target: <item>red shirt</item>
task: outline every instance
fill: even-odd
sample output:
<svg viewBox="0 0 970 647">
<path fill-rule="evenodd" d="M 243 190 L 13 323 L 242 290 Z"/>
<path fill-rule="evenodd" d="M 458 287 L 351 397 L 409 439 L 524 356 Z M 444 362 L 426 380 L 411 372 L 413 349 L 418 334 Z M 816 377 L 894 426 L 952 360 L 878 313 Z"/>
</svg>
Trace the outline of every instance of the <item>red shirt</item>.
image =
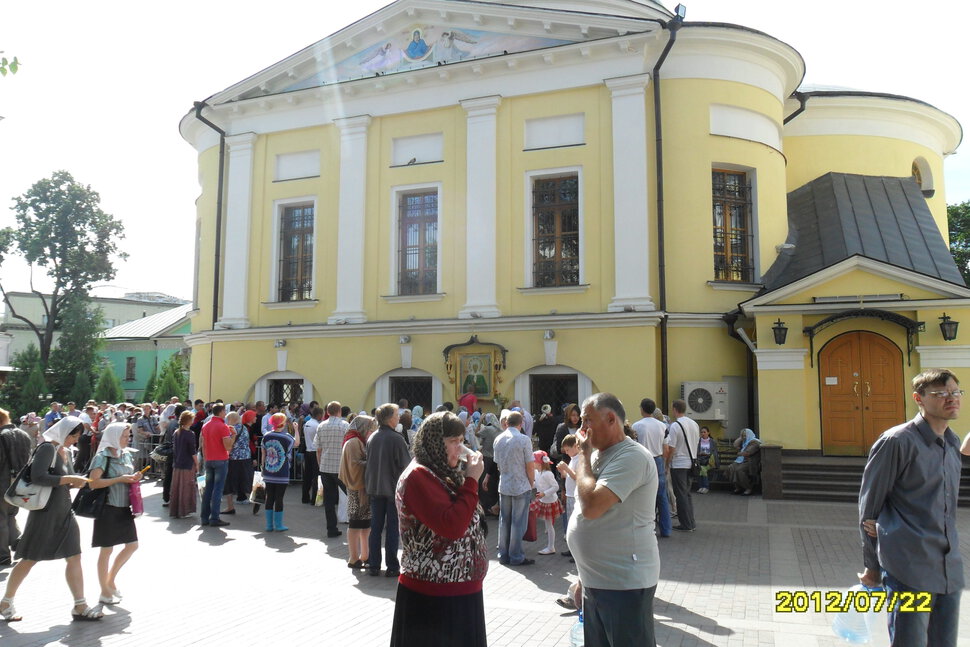
<svg viewBox="0 0 970 647">
<path fill-rule="evenodd" d="M 203 426 L 201 431 L 204 457 L 206 461 L 228 460 L 229 456 L 229 451 L 225 448 L 223 440 L 231 435 L 233 430 L 226 424 L 223 418 L 219 417 L 213 417 L 210 421 Z"/>
<path fill-rule="evenodd" d="M 477 408 L 477 396 L 473 393 L 465 393 L 458 401 L 459 406 L 464 406 L 470 414 L 474 412 Z"/>
</svg>

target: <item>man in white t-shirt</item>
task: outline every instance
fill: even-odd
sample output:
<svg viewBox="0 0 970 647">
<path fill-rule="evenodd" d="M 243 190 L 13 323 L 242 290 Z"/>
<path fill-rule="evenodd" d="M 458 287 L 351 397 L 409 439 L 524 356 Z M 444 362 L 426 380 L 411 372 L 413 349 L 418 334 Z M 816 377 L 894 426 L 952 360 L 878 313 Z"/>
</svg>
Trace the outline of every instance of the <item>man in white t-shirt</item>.
<svg viewBox="0 0 970 647">
<path fill-rule="evenodd" d="M 696 527 L 693 511 L 690 491 L 691 485 L 691 456 L 696 456 L 697 447 L 699 442 L 699 428 L 696 422 L 686 416 L 686 401 L 676 400 L 672 403 L 671 412 L 675 420 L 669 426 L 664 458 L 671 469 L 671 476 L 677 507 L 679 524 L 672 529 L 680 531 L 694 531 Z"/>
<path fill-rule="evenodd" d="M 667 432 L 667 424 L 653 417 L 656 407 L 655 402 L 649 398 L 644 398 L 639 405 L 643 418 L 632 424 L 638 440 L 654 457 L 659 479 L 656 504 L 658 512 L 658 523 L 661 537 L 669 537 L 671 533 L 671 514 L 667 491 L 664 452 L 664 445 Z"/>
</svg>

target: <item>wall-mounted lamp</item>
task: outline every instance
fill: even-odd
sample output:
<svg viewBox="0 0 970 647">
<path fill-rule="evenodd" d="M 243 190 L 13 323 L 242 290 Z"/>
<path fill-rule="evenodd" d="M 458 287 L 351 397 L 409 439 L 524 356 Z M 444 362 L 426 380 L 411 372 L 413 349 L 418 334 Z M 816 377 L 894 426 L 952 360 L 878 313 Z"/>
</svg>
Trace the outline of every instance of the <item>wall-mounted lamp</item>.
<svg viewBox="0 0 970 647">
<path fill-rule="evenodd" d="M 286 346 L 287 344 L 286 340 L 282 339 L 276 339 L 274 343 L 274 348 L 281 348 Z"/>
<path fill-rule="evenodd" d="M 774 338 L 776 345 L 784 345 L 786 342 L 788 332 L 788 328 L 779 318 L 772 327 Z"/>
<path fill-rule="evenodd" d="M 402 345 L 408 344 L 412 341 L 410 335 L 402 335 L 400 336 L 399 337 L 399 343 Z"/>
<path fill-rule="evenodd" d="M 682 4 L 678 4 L 675 8 L 675 15 L 682 21 L 686 16 L 686 6 Z"/>
<path fill-rule="evenodd" d="M 551 340 L 555 338 L 555 331 L 551 329 L 548 329 L 544 331 L 543 335 L 543 339 L 546 340 Z"/>
<path fill-rule="evenodd" d="M 956 339 L 959 323 L 959 322 L 953 320 L 944 312 L 942 317 L 938 318 L 941 320 L 940 328 L 944 341 L 952 341 Z"/>
</svg>

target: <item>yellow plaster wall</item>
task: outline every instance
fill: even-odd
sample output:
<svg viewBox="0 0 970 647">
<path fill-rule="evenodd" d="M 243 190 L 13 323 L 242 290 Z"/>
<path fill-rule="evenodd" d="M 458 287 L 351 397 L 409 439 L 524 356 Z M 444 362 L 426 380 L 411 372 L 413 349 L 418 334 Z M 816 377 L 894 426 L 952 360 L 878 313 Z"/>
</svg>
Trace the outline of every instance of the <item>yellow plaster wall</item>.
<svg viewBox="0 0 970 647">
<path fill-rule="evenodd" d="M 931 291 L 902 284 L 897 280 L 874 275 L 862 270 L 854 270 L 844 275 L 816 285 L 812 285 L 804 291 L 779 300 L 775 303 L 782 304 L 794 304 L 811 303 L 814 296 L 850 296 L 884 294 L 904 294 L 904 298 L 912 300 L 920 299 L 940 299 L 940 294 Z"/>
<path fill-rule="evenodd" d="M 839 135 L 786 137 L 784 141 L 785 152 L 788 158 L 787 181 L 788 190 L 791 191 L 829 172 L 833 172 L 895 177 L 910 177 L 913 161 L 918 157 L 924 157 L 931 168 L 935 190 L 934 196 L 926 201 L 945 240 L 948 236 L 944 182 L 943 159 L 930 149 L 908 141 L 883 137 Z"/>
<path fill-rule="evenodd" d="M 743 293 L 714 290 L 706 284 L 713 279 L 713 235 L 711 214 L 712 186 L 711 170 L 717 167 L 742 168 L 754 171 L 755 185 L 754 208 L 758 231 L 756 239 L 760 261 L 756 276 L 768 269 L 775 258 L 775 245 L 785 241 L 787 233 L 785 186 L 785 159 L 781 152 L 761 143 L 710 134 L 710 104 L 734 105 L 762 113 L 780 126 L 782 118 L 782 104 L 767 92 L 747 85 L 725 81 L 678 79 L 663 81 L 666 253 L 668 284 L 668 309 L 675 311 L 728 311 L 747 296 Z"/>
</svg>

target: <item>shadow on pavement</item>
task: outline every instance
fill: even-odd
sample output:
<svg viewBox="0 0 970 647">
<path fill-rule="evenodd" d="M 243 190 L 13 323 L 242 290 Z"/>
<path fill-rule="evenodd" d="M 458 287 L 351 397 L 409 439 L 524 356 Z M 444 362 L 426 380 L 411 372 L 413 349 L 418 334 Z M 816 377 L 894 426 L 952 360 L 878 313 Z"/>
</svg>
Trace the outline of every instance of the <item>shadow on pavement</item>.
<svg viewBox="0 0 970 647">
<path fill-rule="evenodd" d="M 686 632 L 667 623 L 673 622 L 689 626 L 698 629 L 702 629 L 706 633 L 721 637 L 732 636 L 735 632 L 729 628 L 721 626 L 716 619 L 699 614 L 684 607 L 673 603 L 667 602 L 657 598 L 654 605 L 655 630 L 658 640 L 663 638 L 663 644 L 689 644 L 701 646 L 712 646 L 716 644 L 700 639 L 695 632 Z"/>
</svg>

